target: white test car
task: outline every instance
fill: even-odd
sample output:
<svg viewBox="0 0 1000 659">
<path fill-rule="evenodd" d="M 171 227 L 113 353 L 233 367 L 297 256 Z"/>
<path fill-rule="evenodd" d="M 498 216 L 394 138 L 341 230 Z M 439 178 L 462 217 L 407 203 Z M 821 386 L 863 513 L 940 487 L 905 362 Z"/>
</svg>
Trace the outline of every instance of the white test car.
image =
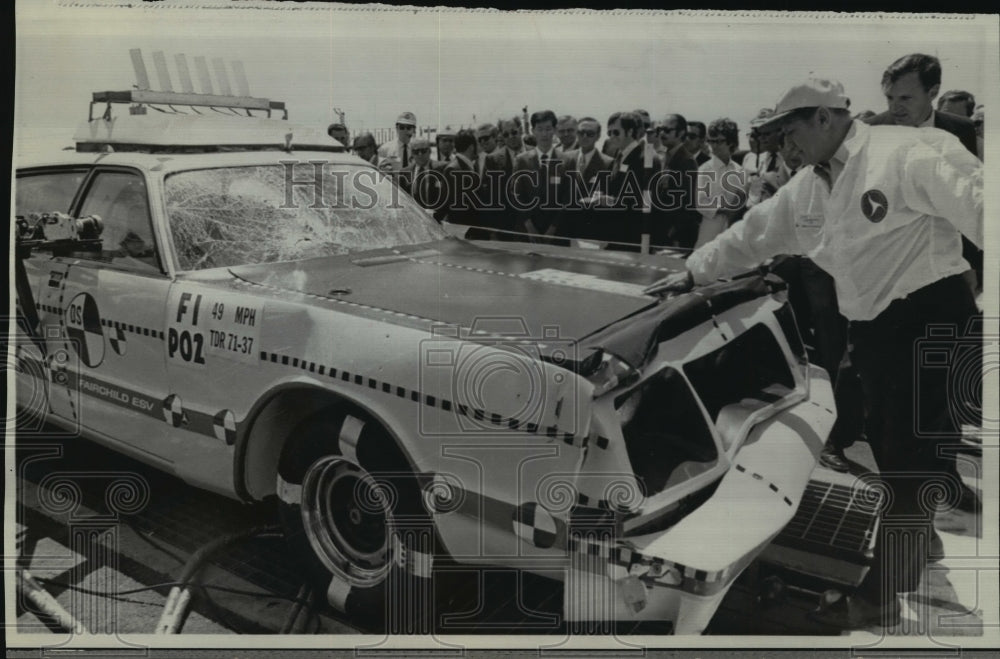
<svg viewBox="0 0 1000 659">
<path fill-rule="evenodd" d="M 22 334 L 16 343 L 19 406 L 49 421 L 212 491 L 249 502 L 277 496 L 293 550 L 314 570 L 332 606 L 365 612 L 378 628 L 386 599 L 423 591 L 393 585 L 428 578 L 442 558 L 461 565 L 501 566 L 563 576 L 566 620 L 664 621 L 680 634 L 701 633 L 736 577 L 792 519 L 836 415 L 827 373 L 808 363 L 780 280 L 756 274 L 666 298 L 643 295 L 643 288 L 684 265 L 667 257 L 507 242 L 473 242 L 451 236 L 407 195 L 362 160 L 332 148 L 326 135 L 276 119 L 140 115 L 91 119 L 78 133 L 76 151 L 58 151 L 16 171 L 16 214 L 26 220 L 57 212 L 76 218 L 97 215 L 103 224 L 100 246 L 34 249 L 24 262 L 39 320 L 37 344 Z"/>
</svg>

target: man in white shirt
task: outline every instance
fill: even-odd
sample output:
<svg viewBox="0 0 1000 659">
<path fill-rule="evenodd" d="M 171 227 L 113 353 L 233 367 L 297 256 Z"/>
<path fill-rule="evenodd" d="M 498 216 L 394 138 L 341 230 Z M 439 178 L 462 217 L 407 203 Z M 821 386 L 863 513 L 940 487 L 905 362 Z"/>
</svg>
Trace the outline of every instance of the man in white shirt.
<svg viewBox="0 0 1000 659">
<path fill-rule="evenodd" d="M 949 398 L 953 373 L 925 359 L 920 345 L 942 328 L 953 331 L 955 348 L 960 348 L 976 307 L 970 290 L 960 276 L 969 266 L 962 256 L 961 235 L 983 245 L 983 192 L 981 163 L 952 136 L 942 131 L 917 131 L 901 127 L 871 127 L 852 120 L 843 87 L 836 81 L 811 79 L 788 90 L 778 102 L 774 121 L 780 124 L 784 139 L 797 149 L 809 169 L 798 174 L 772 198 L 748 211 L 743 220 L 691 255 L 685 272 L 674 274 L 646 290 L 650 293 L 681 290 L 750 268 L 780 253 L 807 255 L 834 278 L 841 312 L 848 318 L 853 345 L 852 360 L 860 376 L 870 412 L 868 434 L 888 496 L 871 569 L 853 596 L 827 592 L 816 617 L 822 622 L 843 628 L 895 625 L 900 619 L 899 592 L 916 590 L 926 561 L 934 510 L 925 500 L 927 487 L 954 484 L 937 454 L 939 442 L 960 438 Z"/>
<path fill-rule="evenodd" d="M 409 144 L 416 131 L 416 118 L 412 112 L 402 112 L 396 120 L 397 139 L 393 142 L 389 142 L 380 146 L 378 152 L 380 160 L 391 161 L 393 170 L 404 169 L 409 167 L 412 157 Z"/>
<path fill-rule="evenodd" d="M 738 147 L 739 131 L 737 124 L 728 118 L 721 118 L 709 123 L 707 141 L 712 151 L 712 158 L 699 167 L 696 185 L 697 189 L 696 204 L 702 217 L 695 248 L 702 246 L 711 240 L 739 218 L 746 203 L 748 183 L 745 170 L 731 157 Z"/>
</svg>

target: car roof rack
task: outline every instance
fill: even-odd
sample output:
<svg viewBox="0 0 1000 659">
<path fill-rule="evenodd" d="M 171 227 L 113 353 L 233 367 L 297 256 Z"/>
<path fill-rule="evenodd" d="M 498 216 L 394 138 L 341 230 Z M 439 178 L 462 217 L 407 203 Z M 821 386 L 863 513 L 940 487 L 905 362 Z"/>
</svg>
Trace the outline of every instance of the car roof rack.
<svg viewBox="0 0 1000 659">
<path fill-rule="evenodd" d="M 99 91 L 93 93 L 87 120 L 74 135 L 77 152 L 143 152 L 194 153 L 282 149 L 288 151 L 299 149 L 344 152 L 344 146 L 316 127 L 289 123 L 285 103 L 251 95 L 242 62 L 234 61 L 228 66 L 221 58 L 213 58 L 214 77 L 210 72 L 205 57 L 194 57 L 200 92 L 195 92 L 186 56 L 180 53 L 174 57 L 176 64 L 174 78 L 180 81 L 181 92 L 175 90 L 163 51 L 153 52 L 153 59 L 159 89 L 152 89 L 140 48 L 129 51 L 136 77 L 135 89 L 120 91 Z M 112 114 L 113 105 L 128 105 L 128 113 Z M 94 106 L 106 103 L 104 113 L 95 116 Z M 229 73 L 231 69 L 234 78 L 236 94 L 232 89 Z M 280 112 L 280 117 L 271 117 L 274 112 Z"/>
<path fill-rule="evenodd" d="M 236 90 L 233 94 L 226 63 L 221 57 L 212 60 L 215 76 L 214 85 L 205 56 L 196 56 L 194 60 L 200 91 L 195 91 L 185 53 L 179 53 L 174 57 L 181 91 L 175 91 L 164 53 L 160 51 L 153 52 L 153 61 L 160 89 L 152 90 L 141 49 L 130 49 L 130 54 L 136 77 L 135 89 L 120 91 L 94 91 L 88 114 L 88 121 L 94 121 L 94 105 L 107 104 L 102 118 L 106 121 L 111 121 L 111 109 L 113 104 L 130 104 L 130 114 L 137 115 L 146 114 L 147 106 L 162 113 L 186 114 L 179 106 L 188 107 L 194 114 L 202 114 L 197 108 L 207 108 L 222 114 L 241 116 L 240 110 L 247 116 L 254 116 L 251 111 L 265 111 L 269 119 L 273 111 L 281 111 L 281 119 L 287 120 L 288 112 L 284 102 L 251 96 L 242 61 L 233 61 L 231 64 Z"/>
</svg>

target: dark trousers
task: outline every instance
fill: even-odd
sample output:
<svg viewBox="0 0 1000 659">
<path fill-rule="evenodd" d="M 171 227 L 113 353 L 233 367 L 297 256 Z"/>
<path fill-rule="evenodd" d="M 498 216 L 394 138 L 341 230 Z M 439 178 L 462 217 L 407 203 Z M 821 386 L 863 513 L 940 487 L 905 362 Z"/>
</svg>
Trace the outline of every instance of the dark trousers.
<svg viewBox="0 0 1000 659">
<path fill-rule="evenodd" d="M 810 259 L 799 256 L 782 256 L 776 259 L 771 269 L 789 284 L 789 299 L 804 339 L 814 347 L 809 360 L 825 369 L 830 376 L 833 387 L 838 416 L 828 440 L 829 446 L 844 450 L 864 433 L 864 405 L 861 384 L 854 367 L 843 364 L 848 344 L 848 322 L 840 313 L 833 278 Z"/>
<path fill-rule="evenodd" d="M 858 594 L 874 603 L 885 603 L 901 592 L 915 590 L 925 565 L 933 527 L 935 498 L 955 491 L 955 477 L 937 454 L 938 444 L 957 438 L 958 429 L 949 402 L 949 379 L 954 376 L 939 355 L 946 354 L 948 341 L 927 338 L 930 325 L 953 328 L 956 348 L 976 308 L 970 291 L 961 276 L 953 276 L 931 284 L 893 303 L 874 320 L 851 323 L 850 330 L 854 347 L 852 358 L 861 380 L 869 414 L 866 427 L 886 497 L 871 570 L 859 587 Z M 931 346 L 936 356 L 928 360 Z"/>
</svg>

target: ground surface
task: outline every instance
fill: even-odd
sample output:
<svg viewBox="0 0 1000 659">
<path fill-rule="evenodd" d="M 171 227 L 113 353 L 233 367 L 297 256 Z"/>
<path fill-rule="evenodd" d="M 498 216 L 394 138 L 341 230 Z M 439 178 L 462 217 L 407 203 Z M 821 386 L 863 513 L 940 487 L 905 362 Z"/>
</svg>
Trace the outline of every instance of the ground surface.
<svg viewBox="0 0 1000 659">
<path fill-rule="evenodd" d="M 18 548 L 23 561 L 39 584 L 93 633 L 150 633 L 155 629 L 167 597 L 191 555 L 207 543 L 228 533 L 275 524 L 274 509 L 268 504 L 248 506 L 187 486 L 178 480 L 82 439 L 62 440 L 42 437 L 18 445 Z M 308 603 L 307 578 L 292 561 L 281 536 L 267 535 L 238 542 L 214 557 L 200 574 L 191 609 L 181 629 L 184 634 L 357 633 L 361 623 L 326 607 L 322 594 Z M 903 622 L 885 633 L 892 635 L 966 636 L 983 634 L 980 594 L 985 578 L 995 578 L 995 569 L 984 578 L 979 522 L 975 515 L 952 510 L 938 514 L 936 525 L 944 543 L 945 558 L 932 566 L 919 590 L 905 597 Z M 452 615 L 436 626 L 440 633 L 559 633 L 565 629 L 557 624 L 563 594 L 559 583 L 534 577 L 520 583 L 512 572 L 451 571 L 435 580 L 437 609 Z M 793 575 L 786 575 L 785 597 L 761 601 L 759 580 L 770 567 L 753 564 L 731 590 L 707 631 L 714 634 L 833 634 L 807 619 L 817 600 L 812 592 L 798 589 Z M 55 633 L 60 629 L 19 595 L 16 625 L 21 633 Z M 859 474 L 873 467 L 867 444 L 857 444 L 847 452 Z M 978 457 L 960 460 L 960 470 L 969 486 L 978 487 Z M 832 473 L 817 468 L 814 479 L 836 478 Z M 882 635 L 881 627 L 863 633 Z"/>
</svg>

